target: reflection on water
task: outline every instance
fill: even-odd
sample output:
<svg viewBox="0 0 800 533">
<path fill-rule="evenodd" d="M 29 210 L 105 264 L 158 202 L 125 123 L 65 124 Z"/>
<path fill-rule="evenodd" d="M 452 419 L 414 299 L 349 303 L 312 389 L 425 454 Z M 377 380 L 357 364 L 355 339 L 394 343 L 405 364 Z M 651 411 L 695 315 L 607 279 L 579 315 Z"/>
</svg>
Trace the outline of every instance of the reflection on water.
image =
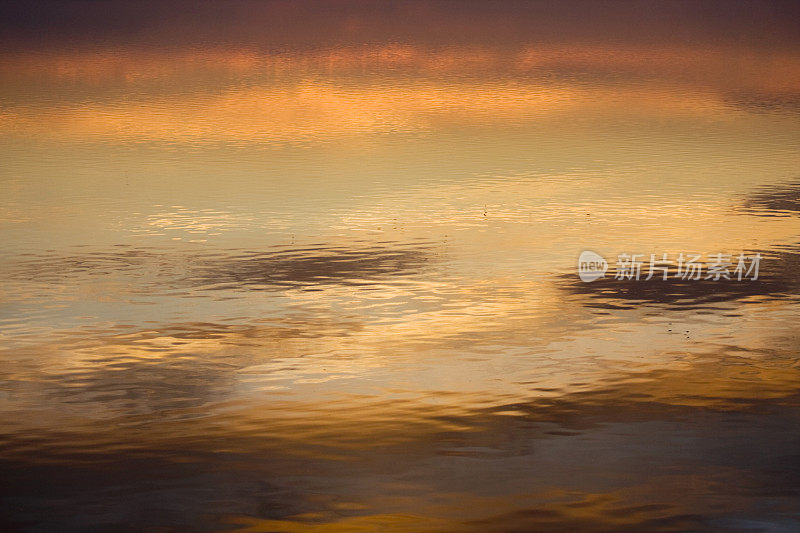
<svg viewBox="0 0 800 533">
<path fill-rule="evenodd" d="M 796 531 L 800 526 L 800 336 L 800 191 L 798 187 L 800 54 L 788 4 L 720 6 L 716 26 L 694 11 L 643 2 L 651 11 L 582 3 L 547 8 L 535 3 L 454 7 L 439 3 L 328 6 L 323 14 L 305 4 L 232 4 L 227 12 L 159 8 L 161 27 L 129 4 L 107 12 L 92 4 L 70 27 L 60 25 L 62 6 L 43 4 L 38 35 L 7 7 L 0 71 L 0 459 L 0 524 L 8 530 L 459 531 Z M 614 259 L 618 254 L 760 253 L 759 280 L 615 280 L 580 281 L 574 263 L 583 249 Z M 593 25 L 580 24 L 578 12 L 594 12 Z"/>
<path fill-rule="evenodd" d="M 755 214 L 762 216 L 796 216 L 800 211 L 800 183 L 791 183 L 787 184 L 768 185 L 764 186 L 757 192 L 751 194 L 745 204 L 745 208 Z"/>
<path fill-rule="evenodd" d="M 688 275 L 685 268 L 682 277 L 675 265 L 669 266 L 666 273 L 656 270 L 654 276 L 649 280 L 648 260 L 639 280 L 635 283 L 623 277 L 619 269 L 613 270 L 605 277 L 587 284 L 573 274 L 563 274 L 563 282 L 568 291 L 586 297 L 585 305 L 619 309 L 632 309 L 643 304 L 661 304 L 676 309 L 719 309 L 718 304 L 743 300 L 750 302 L 778 299 L 794 300 L 800 292 L 800 254 L 795 246 L 786 251 L 768 250 L 756 252 L 769 267 L 766 271 L 760 270 L 757 275 L 743 276 L 740 280 L 732 271 L 736 265 L 728 267 L 724 276 L 714 280 L 712 272 L 713 261 L 699 262 L 702 273 L 697 280 Z"/>
</svg>

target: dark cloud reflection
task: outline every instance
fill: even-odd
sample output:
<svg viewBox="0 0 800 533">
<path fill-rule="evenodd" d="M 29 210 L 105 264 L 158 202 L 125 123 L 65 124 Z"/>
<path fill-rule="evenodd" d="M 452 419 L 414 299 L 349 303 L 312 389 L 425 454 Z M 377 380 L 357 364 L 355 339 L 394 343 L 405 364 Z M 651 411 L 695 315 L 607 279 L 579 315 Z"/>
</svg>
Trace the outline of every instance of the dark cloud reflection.
<svg viewBox="0 0 800 533">
<path fill-rule="evenodd" d="M 357 285 L 368 283 L 389 275 L 406 276 L 417 273 L 431 263 L 434 258 L 430 244 L 403 246 L 382 246 L 360 249 L 328 247 L 268 252 L 251 252 L 218 259 L 199 259 L 194 262 L 191 275 L 187 280 L 190 284 L 201 287 L 224 289 L 230 288 L 275 290 L 287 287 L 313 288 L 330 284 Z"/>
<path fill-rule="evenodd" d="M 222 250 L 206 253 L 166 253 L 158 249 L 122 247 L 118 251 L 92 252 L 71 255 L 49 254 L 33 254 L 8 266 L 7 275 L 14 279 L 33 281 L 39 283 L 60 283 L 107 276 L 136 276 L 139 288 L 143 290 L 216 289 L 282 290 L 290 287 L 312 289 L 332 285 L 361 285 L 391 276 L 403 277 L 418 273 L 437 261 L 437 246 L 429 242 L 413 243 L 390 243 L 345 247 L 332 245 L 275 247 L 268 251 Z"/>
<path fill-rule="evenodd" d="M 675 268 L 670 269 L 667 280 L 663 280 L 661 270 L 651 280 L 646 280 L 647 273 L 645 267 L 640 280 L 616 279 L 616 270 L 612 267 L 604 278 L 587 283 L 580 280 L 577 273 L 567 273 L 560 277 L 559 286 L 568 293 L 586 298 L 583 304 L 589 307 L 609 309 L 631 309 L 642 304 L 655 304 L 677 309 L 707 309 L 719 304 L 753 298 L 785 298 L 800 294 L 800 248 L 794 247 L 786 251 L 763 250 L 746 253 L 749 258 L 758 253 L 762 256 L 758 280 L 743 277 L 741 281 L 732 276 L 731 279 L 703 279 L 696 280 L 680 279 Z M 707 275 L 709 263 L 702 264 L 703 278 Z"/>
<path fill-rule="evenodd" d="M 440 44 L 469 42 L 499 44 L 524 40 L 543 41 L 595 41 L 750 42 L 799 42 L 795 22 L 799 15 L 797 2 L 748 0 L 730 1 L 713 0 L 707 2 L 639 0 L 632 2 L 595 2 L 584 0 L 553 2 L 515 0 L 502 2 L 456 1 L 451 0 L 370 2 L 358 1 L 195 2 L 184 0 L 165 2 L 152 1 L 60 2 L 52 0 L 26 2 L 5 2 L 0 9 L 0 42 L 54 45 L 117 42 L 149 46 L 225 44 L 266 48 L 327 46 L 344 43 L 409 42 Z"/>
<path fill-rule="evenodd" d="M 766 186 L 761 188 L 749 196 L 744 202 L 743 209 L 749 214 L 768 217 L 773 216 L 784 216 L 800 214 L 800 182 L 794 182 L 790 183 Z"/>
</svg>

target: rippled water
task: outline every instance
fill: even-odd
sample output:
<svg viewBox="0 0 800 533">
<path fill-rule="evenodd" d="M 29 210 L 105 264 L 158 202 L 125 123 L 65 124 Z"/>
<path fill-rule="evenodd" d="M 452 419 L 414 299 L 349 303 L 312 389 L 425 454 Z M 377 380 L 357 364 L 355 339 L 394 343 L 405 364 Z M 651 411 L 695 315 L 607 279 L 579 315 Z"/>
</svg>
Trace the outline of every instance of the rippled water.
<svg viewBox="0 0 800 533">
<path fill-rule="evenodd" d="M 455 531 L 797 531 L 800 527 L 800 175 L 800 47 L 782 42 L 693 42 L 642 38 L 616 42 L 573 37 L 536 39 L 519 29 L 507 41 L 412 38 L 359 40 L 359 19 L 333 18 L 351 32 L 337 40 L 267 47 L 236 41 L 140 46 L 121 37 L 100 42 L 6 46 L 0 62 L 0 451 L 2 525 L 26 530 Z M 614 280 L 617 254 L 761 253 L 759 280 Z M 588 248 L 608 258 L 613 270 L 602 280 L 585 284 L 577 277 L 577 256 Z M 511 8 L 486 23 L 514 20 Z"/>
</svg>

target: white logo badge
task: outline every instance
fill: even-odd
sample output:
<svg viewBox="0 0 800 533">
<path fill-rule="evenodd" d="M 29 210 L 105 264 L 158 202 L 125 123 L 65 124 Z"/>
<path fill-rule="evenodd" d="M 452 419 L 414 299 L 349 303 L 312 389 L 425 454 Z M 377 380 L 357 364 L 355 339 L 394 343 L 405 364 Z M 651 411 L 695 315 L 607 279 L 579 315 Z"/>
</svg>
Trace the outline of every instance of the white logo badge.
<svg viewBox="0 0 800 533">
<path fill-rule="evenodd" d="M 608 269 L 608 263 L 604 258 L 595 252 L 586 250 L 581 253 L 578 260 L 578 270 L 580 279 L 584 282 L 590 282 L 603 277 Z"/>
</svg>

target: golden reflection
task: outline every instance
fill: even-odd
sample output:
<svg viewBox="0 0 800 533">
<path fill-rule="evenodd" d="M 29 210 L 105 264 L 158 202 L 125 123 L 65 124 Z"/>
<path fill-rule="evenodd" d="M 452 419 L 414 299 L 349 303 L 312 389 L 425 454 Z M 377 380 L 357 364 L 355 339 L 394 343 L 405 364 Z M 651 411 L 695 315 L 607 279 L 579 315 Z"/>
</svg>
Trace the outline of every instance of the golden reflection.
<svg viewBox="0 0 800 533">
<path fill-rule="evenodd" d="M 385 133 L 424 133 L 452 123 L 505 121 L 510 116 L 537 119 L 557 118 L 567 112 L 591 113 L 635 106 L 643 112 L 669 112 L 691 116 L 720 112 L 724 103 L 712 97 L 683 96 L 667 89 L 619 89 L 602 91 L 569 87 L 529 86 L 513 83 L 498 85 L 469 84 L 378 87 L 350 87 L 321 82 L 305 82 L 293 87 L 232 90 L 217 96 L 210 95 L 136 103 L 89 104 L 54 108 L 7 108 L 0 113 L 0 130 L 8 134 L 114 142 L 135 141 L 172 141 L 197 143 L 223 141 L 242 142 L 286 142 L 327 139 L 350 135 Z"/>
<path fill-rule="evenodd" d="M 467 47 L 434 49 L 413 45 L 387 45 L 371 47 L 344 47 L 305 52 L 269 53 L 245 49 L 206 48 L 157 52 L 124 49 L 58 52 L 26 52 L 6 53 L 0 63 L 0 75 L 22 79 L 35 76 L 40 82 L 48 79 L 98 85 L 118 81 L 134 84 L 151 80 L 183 80 L 224 75 L 249 74 L 260 75 L 323 74 L 333 76 L 374 71 L 392 72 L 396 68 L 406 75 L 476 75 L 498 74 L 502 76 L 537 72 L 541 69 L 558 71 L 590 68 L 602 72 L 629 72 L 698 83 L 710 86 L 795 93 L 800 79 L 800 59 L 796 50 L 771 48 L 760 51 L 752 48 L 715 47 L 581 45 L 566 43 L 559 46 L 548 44 L 523 46 L 511 50 Z"/>
<path fill-rule="evenodd" d="M 794 526 L 798 476 L 800 366 L 796 330 L 800 284 L 798 149 L 800 53 L 794 48 L 724 44 L 634 44 L 510 41 L 500 34 L 487 45 L 389 44 L 259 49 L 235 46 L 6 50 L 0 60 L 0 186 L 0 272 L 0 467 L 12 493 L 13 524 L 48 526 L 48 507 L 61 506 L 60 521 L 80 510 L 74 529 L 117 529 L 134 514 L 133 528 L 213 529 L 220 521 L 238 531 L 682 531 L 752 525 L 747 511 Z M 579 281 L 576 257 L 589 248 L 613 262 L 619 254 L 763 253 L 760 283 Z M 358 31 L 364 19 L 343 20 L 340 28 Z"/>
<path fill-rule="evenodd" d="M 15 80 L 14 85 L 51 80 L 53 93 L 36 105 L 18 102 L 13 94 L 0 115 L 0 131 L 8 134 L 110 141 L 156 141 L 211 142 L 217 141 L 282 142 L 323 139 L 349 134 L 404 132 L 420 133 L 455 122 L 476 121 L 490 123 L 510 120 L 541 119 L 569 112 L 613 114 L 630 108 L 655 117 L 673 114 L 720 116 L 729 104 L 797 98 L 796 87 L 800 85 L 800 58 L 788 52 L 766 57 L 729 49 L 707 50 L 572 47 L 527 49 L 508 55 L 489 50 L 430 50 L 409 46 L 370 49 L 340 49 L 304 54 L 274 55 L 232 50 L 188 51 L 149 55 L 143 52 L 74 52 L 70 54 L 12 55 L 0 62 L 0 77 Z M 71 102 L 57 87 L 70 78 L 112 93 L 95 101 Z M 590 87 L 580 82 L 582 68 L 604 72 L 631 72 L 637 75 Z M 122 83 L 127 89 L 144 83 L 138 97 L 115 98 L 109 84 Z M 216 91 L 203 88 L 233 75 L 249 77 L 246 87 L 218 86 Z M 411 69 L 418 81 L 391 77 L 394 68 Z M 195 78 L 194 90 L 177 89 Z M 461 76 L 465 71 L 480 77 Z"/>
</svg>

